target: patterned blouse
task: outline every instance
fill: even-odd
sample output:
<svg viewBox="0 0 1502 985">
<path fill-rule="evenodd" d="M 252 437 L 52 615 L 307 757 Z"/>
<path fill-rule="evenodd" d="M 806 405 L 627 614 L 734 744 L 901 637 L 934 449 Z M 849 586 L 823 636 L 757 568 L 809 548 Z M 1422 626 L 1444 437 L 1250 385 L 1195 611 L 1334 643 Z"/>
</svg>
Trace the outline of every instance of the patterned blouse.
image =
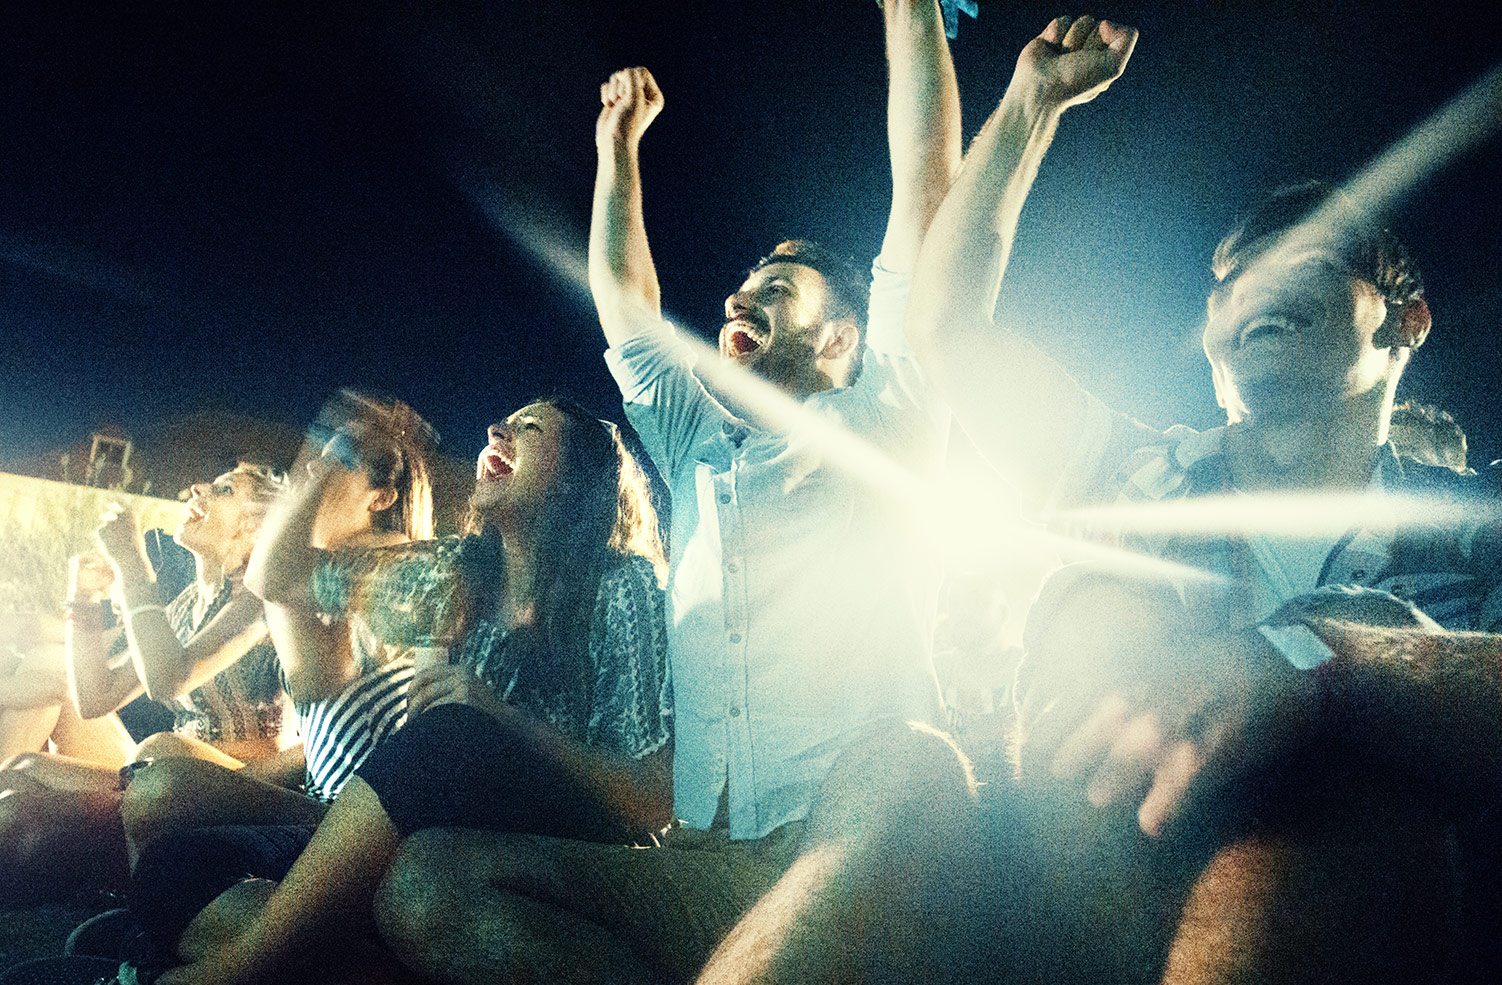
<svg viewBox="0 0 1502 985">
<path fill-rule="evenodd" d="M 667 673 L 664 599 L 651 564 L 643 558 L 624 556 L 601 578 L 590 623 L 587 671 L 568 671 L 564 664 L 537 657 L 537 651 L 491 616 L 475 614 L 461 640 L 452 640 L 464 604 L 460 581 L 467 561 L 485 548 L 477 538 L 447 538 L 370 551 L 333 555 L 315 577 L 314 594 L 321 611 L 336 615 L 355 608 L 375 636 L 387 644 L 443 653 L 442 660 L 471 668 L 500 698 L 551 724 L 563 735 L 585 743 L 610 748 L 632 758 L 641 758 L 662 748 L 671 737 L 671 691 Z"/>
<path fill-rule="evenodd" d="M 282 721 L 282 690 L 279 678 L 279 665 L 274 647 L 268 638 L 254 646 L 232 665 L 179 701 L 175 710 L 174 732 L 213 744 L 277 739 Z M 227 579 L 196 624 L 192 616 L 199 599 L 198 583 L 194 581 L 166 607 L 167 619 L 178 639 L 185 644 L 230 602 L 234 588 Z"/>
</svg>

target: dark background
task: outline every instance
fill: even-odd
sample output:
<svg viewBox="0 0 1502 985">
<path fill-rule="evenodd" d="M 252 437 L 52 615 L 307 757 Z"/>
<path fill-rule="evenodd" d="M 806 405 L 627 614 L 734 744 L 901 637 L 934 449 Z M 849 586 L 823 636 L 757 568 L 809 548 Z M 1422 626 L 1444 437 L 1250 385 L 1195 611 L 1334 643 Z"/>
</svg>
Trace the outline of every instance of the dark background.
<svg viewBox="0 0 1502 985">
<path fill-rule="evenodd" d="M 744 267 L 780 237 L 808 235 L 867 257 L 878 248 L 888 194 L 879 13 L 871 2 L 322 4 L 240 1 L 235 3 L 5 4 L 0 32 L 0 470 L 77 441 L 103 422 L 118 422 L 143 445 L 227 414 L 299 429 L 338 384 L 400 395 L 435 422 L 448 452 L 467 458 L 483 442 L 482 427 L 540 393 L 565 390 L 618 417 L 588 299 L 577 279 L 587 226 L 598 84 L 616 67 L 641 63 L 655 70 L 668 104 L 643 145 L 648 220 L 670 314 L 708 333 Z M 1310 177 L 1342 181 L 1470 83 L 1500 57 L 1485 14 L 1405 3 L 1127 4 L 1092 12 L 1141 26 L 1142 38 L 1126 76 L 1099 101 L 1069 114 L 1022 223 L 1008 312 L 1100 395 L 1152 423 L 1214 424 L 1219 418 L 1197 341 L 1212 246 L 1235 214 L 1275 185 Z M 1498 457 L 1502 227 L 1502 145 L 1494 136 L 1404 201 L 1397 221 L 1427 274 L 1437 330 L 1409 371 L 1404 393 L 1451 409 L 1471 435 L 1474 463 Z M 979 21 L 963 21 L 955 50 L 970 135 L 1002 93 L 1018 49 L 1061 9 L 1051 4 L 983 2 Z"/>
</svg>

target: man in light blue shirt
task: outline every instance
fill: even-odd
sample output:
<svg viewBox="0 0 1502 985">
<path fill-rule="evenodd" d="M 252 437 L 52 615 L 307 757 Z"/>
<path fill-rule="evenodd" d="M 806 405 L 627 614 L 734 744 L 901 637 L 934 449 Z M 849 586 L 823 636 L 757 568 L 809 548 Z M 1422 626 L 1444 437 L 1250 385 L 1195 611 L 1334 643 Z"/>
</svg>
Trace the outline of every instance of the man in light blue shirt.
<svg viewBox="0 0 1502 985">
<path fill-rule="evenodd" d="M 408 964 L 441 980 L 687 981 L 715 952 L 778 930 L 778 919 L 724 937 L 794 863 L 818 867 L 791 880 L 811 899 L 814 882 L 830 886 L 831 856 L 806 852 L 870 816 L 860 806 L 891 796 L 941 802 L 941 788 L 966 803 L 968 775 L 951 749 L 932 734 L 906 732 L 905 721 L 936 723 L 941 705 L 930 657 L 940 571 L 910 494 L 941 462 L 949 418 L 906 348 L 903 327 L 908 281 L 925 229 L 955 174 L 960 157 L 959 101 L 937 0 L 885 0 L 893 208 L 872 284 L 824 249 L 800 241 L 781 244 L 727 297 L 717 354 L 667 324 L 643 219 L 639 140 L 663 106 L 663 96 L 646 68 L 623 69 L 602 86 L 590 252 L 590 284 L 627 414 L 672 493 L 668 653 L 674 690 L 674 809 L 683 822 L 653 851 L 479 832 L 424 832 L 408 840 L 378 911 L 385 938 Z M 894 764 L 908 734 L 939 757 L 916 770 Z M 788 981 L 827 980 L 833 972 L 814 960 L 787 969 Z M 885 723 L 896 724 L 892 757 L 868 735 Z M 762 961 L 733 967 L 762 981 L 780 980 Z M 852 748 L 867 762 L 850 770 L 834 766 Z M 812 924 L 772 907 L 801 928 Z"/>
<path fill-rule="evenodd" d="M 939 698 L 929 659 L 938 566 L 930 540 L 921 535 L 910 500 L 830 461 L 819 441 L 792 431 L 749 423 L 727 409 L 696 372 L 694 348 L 659 319 L 625 326 L 632 334 L 613 345 L 606 358 L 622 390 L 628 416 L 669 485 L 673 506 L 669 641 L 675 694 L 675 809 L 686 825 L 707 830 L 724 801 L 731 838 L 758 838 L 802 816 L 830 764 L 866 725 L 886 717 L 936 722 Z M 902 345 L 902 312 L 907 278 L 876 266 L 864 346 L 841 337 L 867 320 L 856 313 L 853 282 L 825 253 L 804 244 L 785 244 L 760 263 L 726 306 L 728 321 L 720 336 L 723 357 L 771 376 L 771 381 L 904 468 L 923 475 L 937 466 L 945 438 L 946 417 Z M 785 340 L 832 307 L 840 311 L 827 348 L 848 347 L 849 356 L 826 360 L 814 345 Z M 779 346 L 802 349 L 779 363 Z"/>
</svg>

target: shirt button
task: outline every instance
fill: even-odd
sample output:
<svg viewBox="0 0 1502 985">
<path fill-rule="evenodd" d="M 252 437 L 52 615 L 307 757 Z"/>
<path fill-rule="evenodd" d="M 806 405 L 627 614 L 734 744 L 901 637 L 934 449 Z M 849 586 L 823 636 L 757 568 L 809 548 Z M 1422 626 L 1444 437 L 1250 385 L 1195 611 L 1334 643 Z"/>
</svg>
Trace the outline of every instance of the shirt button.
<svg viewBox="0 0 1502 985">
<path fill-rule="evenodd" d="M 740 644 L 742 640 L 742 635 L 739 633 L 732 633 L 729 637 L 730 644 Z"/>
<path fill-rule="evenodd" d="M 731 496 L 726 493 L 721 493 L 718 498 L 719 503 L 724 504 L 729 504 L 731 501 Z"/>
<path fill-rule="evenodd" d="M 737 718 L 741 715 L 741 711 L 740 706 L 732 705 L 729 710 L 730 717 Z"/>
<path fill-rule="evenodd" d="M 727 570 L 732 573 L 735 573 L 739 571 L 740 567 L 739 562 L 732 560 L 727 563 Z"/>
</svg>

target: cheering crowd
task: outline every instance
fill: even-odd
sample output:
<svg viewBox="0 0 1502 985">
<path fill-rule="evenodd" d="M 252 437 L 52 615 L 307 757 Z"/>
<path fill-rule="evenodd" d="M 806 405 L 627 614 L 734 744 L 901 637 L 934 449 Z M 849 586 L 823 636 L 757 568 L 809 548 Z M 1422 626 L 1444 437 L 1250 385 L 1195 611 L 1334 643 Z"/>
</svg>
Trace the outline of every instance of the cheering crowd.
<svg viewBox="0 0 1502 985">
<path fill-rule="evenodd" d="M 715 353 L 667 323 L 644 220 L 640 148 L 665 99 L 647 68 L 620 70 L 601 85 L 588 279 L 631 436 L 565 397 L 543 397 L 500 418 L 485 434 L 462 536 L 433 537 L 433 431 L 405 404 L 344 393 L 291 476 L 249 464 L 193 487 L 177 536 L 197 562 L 189 587 L 164 598 L 130 511 L 105 516 L 95 555 L 74 561 L 67 602 L 68 700 L 85 720 L 108 716 L 142 694 L 177 709 L 172 731 L 148 736 L 118 765 L 38 751 L 44 737 L 1 736 L 0 898 L 11 905 L 95 886 L 120 892 L 124 907 L 75 936 L 70 957 L 0 973 L 0 981 L 429 982 L 1492 981 L 1502 971 L 1497 800 L 1502 785 L 1502 525 L 1481 479 L 1390 439 L 1399 379 L 1432 328 L 1420 273 L 1398 238 L 1337 189 L 1291 185 L 1256 206 L 1216 249 L 1203 340 L 1224 427 L 1153 429 L 1109 408 L 996 315 L 1020 214 L 1061 120 L 1126 72 L 1138 33 L 1107 19 L 1058 17 L 1023 48 L 1000 104 L 965 149 L 954 69 L 936 0 L 884 0 L 892 211 L 870 270 L 812 241 L 781 242 L 733 283 Z M 960 429 L 1025 502 L 1030 525 L 1072 516 L 1070 537 L 1103 548 L 1055 571 L 1032 602 L 1007 725 L 1008 762 L 981 787 L 932 667 L 944 561 L 920 494 L 943 474 L 952 427 Z M 1337 529 L 1266 523 L 1306 502 L 1370 502 L 1376 494 L 1432 505 L 1396 523 L 1369 523 L 1356 505 Z M 1173 530 L 1129 521 L 1197 501 L 1230 506 L 1231 522 Z M 642 450 L 669 494 L 657 505 L 631 447 Z"/>
</svg>

